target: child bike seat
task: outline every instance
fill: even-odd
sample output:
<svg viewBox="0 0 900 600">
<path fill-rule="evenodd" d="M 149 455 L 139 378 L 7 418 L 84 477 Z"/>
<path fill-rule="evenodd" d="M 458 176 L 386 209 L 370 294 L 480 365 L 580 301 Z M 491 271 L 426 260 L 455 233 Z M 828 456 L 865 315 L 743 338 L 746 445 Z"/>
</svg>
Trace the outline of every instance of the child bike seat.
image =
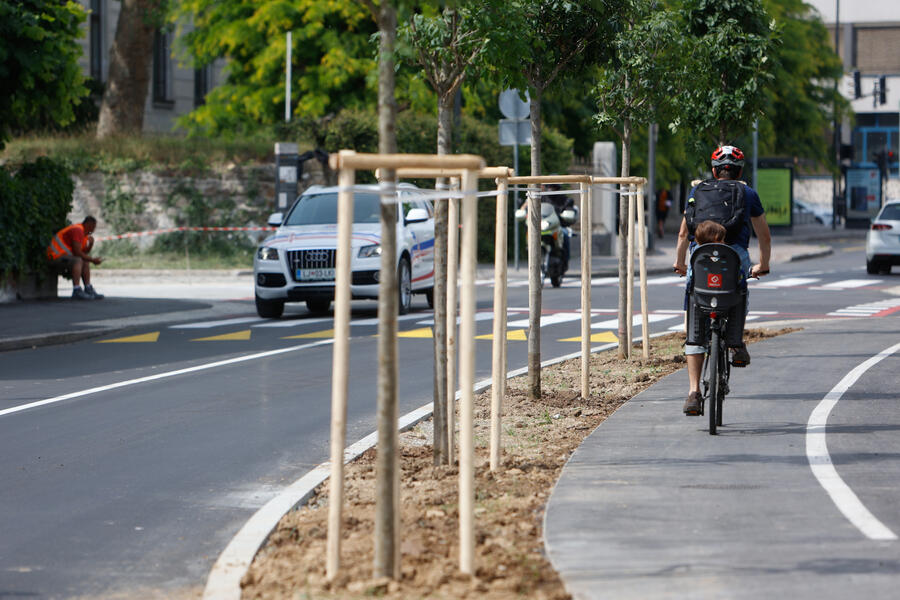
<svg viewBox="0 0 900 600">
<path fill-rule="evenodd" d="M 728 245 L 719 243 L 710 243 L 698 246 L 691 255 L 692 277 L 690 293 L 691 302 L 705 312 L 729 309 L 740 302 L 746 289 L 742 269 L 740 255 Z"/>
</svg>

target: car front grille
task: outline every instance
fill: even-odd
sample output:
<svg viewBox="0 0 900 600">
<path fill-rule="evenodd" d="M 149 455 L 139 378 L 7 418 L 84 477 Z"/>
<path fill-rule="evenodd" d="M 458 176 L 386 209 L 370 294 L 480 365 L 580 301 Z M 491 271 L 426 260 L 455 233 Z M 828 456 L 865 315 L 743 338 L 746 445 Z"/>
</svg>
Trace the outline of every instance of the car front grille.
<svg viewBox="0 0 900 600">
<path fill-rule="evenodd" d="M 335 249 L 313 249 L 311 250 L 295 250 L 287 251 L 286 255 L 288 266 L 293 277 L 296 279 L 298 269 L 331 269 L 335 267 Z"/>
</svg>

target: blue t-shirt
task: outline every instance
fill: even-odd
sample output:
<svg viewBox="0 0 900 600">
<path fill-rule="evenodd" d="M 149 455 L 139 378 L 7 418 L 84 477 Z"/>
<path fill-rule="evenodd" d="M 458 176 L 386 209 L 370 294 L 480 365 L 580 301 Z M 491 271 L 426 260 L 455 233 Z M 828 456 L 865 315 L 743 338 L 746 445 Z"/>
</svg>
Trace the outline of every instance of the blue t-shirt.
<svg viewBox="0 0 900 600">
<path fill-rule="evenodd" d="M 735 239 L 734 244 L 742 247 L 748 249 L 752 230 L 751 217 L 757 217 L 763 215 L 765 212 L 759 196 L 755 190 L 745 184 L 740 183 L 744 188 L 745 210 L 744 214 L 745 222 L 740 232 Z M 691 189 L 689 197 L 693 197 L 696 189 L 696 185 Z M 689 238 L 692 242 L 695 238 L 689 234 Z"/>
</svg>

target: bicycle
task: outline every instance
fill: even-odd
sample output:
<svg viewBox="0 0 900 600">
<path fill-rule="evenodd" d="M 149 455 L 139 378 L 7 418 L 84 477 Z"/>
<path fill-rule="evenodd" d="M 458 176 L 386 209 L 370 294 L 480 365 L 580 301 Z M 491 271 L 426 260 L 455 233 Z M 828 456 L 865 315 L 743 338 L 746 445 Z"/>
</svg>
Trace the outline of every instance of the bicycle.
<svg viewBox="0 0 900 600">
<path fill-rule="evenodd" d="M 729 393 L 730 364 L 725 334 L 729 315 L 735 310 L 744 310 L 745 305 L 746 288 L 739 255 L 728 245 L 716 243 L 699 245 L 691 256 L 692 278 L 688 292 L 689 300 L 688 327 L 693 327 L 699 342 L 707 348 L 701 376 L 702 396 L 699 414 L 704 415 L 707 402 L 709 403 L 709 433 L 716 436 L 717 428 L 722 425 L 722 409 L 724 397 Z"/>
</svg>

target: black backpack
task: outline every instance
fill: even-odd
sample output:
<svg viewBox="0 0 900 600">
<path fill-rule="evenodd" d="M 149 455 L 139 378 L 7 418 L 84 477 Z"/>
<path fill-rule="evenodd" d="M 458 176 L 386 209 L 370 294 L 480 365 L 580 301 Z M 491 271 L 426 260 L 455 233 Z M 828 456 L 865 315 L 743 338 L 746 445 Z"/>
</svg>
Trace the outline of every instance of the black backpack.
<svg viewBox="0 0 900 600">
<path fill-rule="evenodd" d="M 737 181 L 709 179 L 698 184 L 692 197 L 688 199 L 685 211 L 685 218 L 690 234 L 694 235 L 698 225 L 704 221 L 711 220 L 724 226 L 726 230 L 725 244 L 733 244 L 745 225 L 745 210 L 744 185 Z"/>
</svg>

